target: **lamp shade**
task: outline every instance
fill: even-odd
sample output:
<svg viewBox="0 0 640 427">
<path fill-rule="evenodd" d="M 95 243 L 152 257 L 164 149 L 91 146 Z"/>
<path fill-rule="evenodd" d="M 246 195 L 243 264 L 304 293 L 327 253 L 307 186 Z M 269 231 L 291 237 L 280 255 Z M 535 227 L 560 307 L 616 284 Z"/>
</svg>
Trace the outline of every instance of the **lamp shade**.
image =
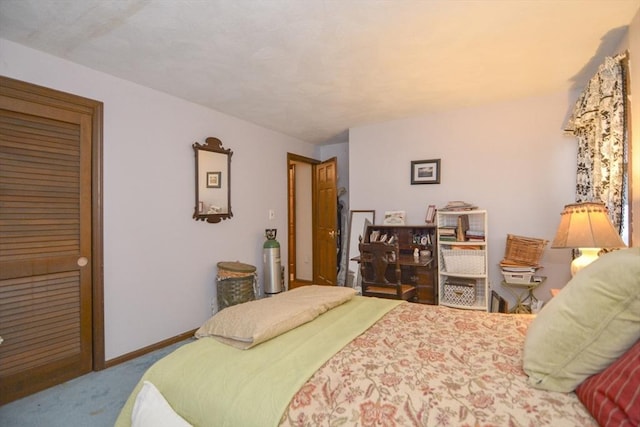
<svg viewBox="0 0 640 427">
<path fill-rule="evenodd" d="M 561 216 L 561 221 L 554 239 L 551 246 L 553 248 L 618 248 L 626 246 L 618 233 L 613 226 L 608 216 L 607 209 L 603 203 L 586 202 L 584 203 L 570 204 L 565 206 Z"/>
</svg>

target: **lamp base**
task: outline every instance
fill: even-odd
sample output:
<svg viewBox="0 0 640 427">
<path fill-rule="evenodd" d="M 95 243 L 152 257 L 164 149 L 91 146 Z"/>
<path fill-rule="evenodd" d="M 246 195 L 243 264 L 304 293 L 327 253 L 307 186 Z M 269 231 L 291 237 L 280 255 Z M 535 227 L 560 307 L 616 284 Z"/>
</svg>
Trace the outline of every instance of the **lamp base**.
<svg viewBox="0 0 640 427">
<path fill-rule="evenodd" d="M 571 263 L 571 272 L 572 278 L 580 270 L 596 260 L 601 249 L 599 248 L 580 248 L 581 256 L 574 259 Z"/>
</svg>

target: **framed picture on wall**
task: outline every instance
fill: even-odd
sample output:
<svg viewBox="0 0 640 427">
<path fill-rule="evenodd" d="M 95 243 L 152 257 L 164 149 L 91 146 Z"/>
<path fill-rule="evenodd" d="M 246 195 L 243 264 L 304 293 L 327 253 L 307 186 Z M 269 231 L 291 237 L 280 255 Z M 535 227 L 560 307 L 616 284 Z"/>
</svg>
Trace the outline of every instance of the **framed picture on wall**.
<svg viewBox="0 0 640 427">
<path fill-rule="evenodd" d="M 207 188 L 221 188 L 221 172 L 217 171 L 219 172 L 207 172 Z"/>
<path fill-rule="evenodd" d="M 433 224 L 435 220 L 436 209 L 436 205 L 429 205 L 427 209 L 425 220 L 426 224 Z"/>
<path fill-rule="evenodd" d="M 383 222 L 384 225 L 405 225 L 405 221 L 406 215 L 405 211 L 386 211 Z"/>
<path fill-rule="evenodd" d="M 430 160 L 425 160 L 411 161 L 411 185 L 420 184 L 440 184 L 440 159 L 432 159 Z"/>
</svg>

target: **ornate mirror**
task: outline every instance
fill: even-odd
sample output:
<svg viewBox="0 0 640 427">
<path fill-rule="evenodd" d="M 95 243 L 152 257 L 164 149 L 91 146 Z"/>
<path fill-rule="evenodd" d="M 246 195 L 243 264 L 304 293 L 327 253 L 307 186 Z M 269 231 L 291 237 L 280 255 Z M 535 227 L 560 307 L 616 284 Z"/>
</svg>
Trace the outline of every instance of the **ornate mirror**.
<svg viewBox="0 0 640 427">
<path fill-rule="evenodd" d="M 204 144 L 193 143 L 196 165 L 195 208 L 193 216 L 195 220 L 205 220 L 210 223 L 216 223 L 233 216 L 230 201 L 230 171 L 231 157 L 233 153 L 230 149 L 224 149 L 220 140 L 214 137 L 207 137 Z"/>
</svg>

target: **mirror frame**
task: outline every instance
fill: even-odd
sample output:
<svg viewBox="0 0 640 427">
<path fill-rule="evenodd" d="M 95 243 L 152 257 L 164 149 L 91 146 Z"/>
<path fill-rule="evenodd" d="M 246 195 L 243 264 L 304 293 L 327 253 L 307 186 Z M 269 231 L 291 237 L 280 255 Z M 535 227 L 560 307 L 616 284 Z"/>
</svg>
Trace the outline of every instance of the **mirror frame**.
<svg viewBox="0 0 640 427">
<path fill-rule="evenodd" d="M 360 272 L 359 263 L 351 259 L 360 255 L 359 249 L 360 237 L 364 238 L 365 231 L 364 227 L 367 219 L 371 224 L 375 224 L 375 210 L 351 210 L 350 212 L 348 238 L 347 255 L 347 266 L 346 271 L 345 282 L 347 284 L 349 271 L 353 271 L 354 274 L 352 287 L 356 288 L 360 286 L 359 282 Z"/>
<path fill-rule="evenodd" d="M 229 149 L 224 148 L 220 139 L 213 137 L 207 137 L 204 144 L 196 142 L 192 145 L 194 150 L 195 158 L 195 204 L 193 217 L 196 221 L 201 220 L 210 223 L 217 223 L 232 217 L 233 215 L 231 207 L 231 159 L 233 152 Z M 228 190 L 227 193 L 227 204 L 228 208 L 227 213 L 219 214 L 206 214 L 200 213 L 199 204 L 199 190 L 200 186 L 199 179 L 199 155 L 200 151 L 207 151 L 227 155 L 227 174 L 226 181 Z"/>
</svg>

